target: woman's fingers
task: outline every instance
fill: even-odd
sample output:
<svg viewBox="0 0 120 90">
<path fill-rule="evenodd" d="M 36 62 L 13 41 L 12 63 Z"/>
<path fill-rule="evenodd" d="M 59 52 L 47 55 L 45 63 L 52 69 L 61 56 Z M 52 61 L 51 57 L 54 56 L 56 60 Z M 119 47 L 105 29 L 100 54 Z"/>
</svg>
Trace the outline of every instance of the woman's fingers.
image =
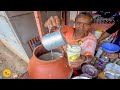
<svg viewBox="0 0 120 90">
<path fill-rule="evenodd" d="M 49 30 L 53 27 L 53 24 L 51 20 L 48 20 L 47 22 L 47 26 Z"/>
<path fill-rule="evenodd" d="M 60 26 L 61 22 L 60 18 L 58 16 L 54 16 L 55 21 L 58 28 Z"/>
<path fill-rule="evenodd" d="M 83 62 L 84 61 L 78 60 L 74 60 L 76 61 L 70 62 L 70 66 L 73 68 L 75 68 L 80 67 Z"/>
<path fill-rule="evenodd" d="M 49 29 L 52 29 L 50 28 L 57 26 L 55 27 L 59 27 L 61 22 L 60 23 L 60 18 L 57 16 L 52 16 L 45 22 L 44 26 Z"/>
<path fill-rule="evenodd" d="M 51 15 L 50 20 L 53 26 L 57 26 L 55 18 L 52 16 Z"/>
</svg>

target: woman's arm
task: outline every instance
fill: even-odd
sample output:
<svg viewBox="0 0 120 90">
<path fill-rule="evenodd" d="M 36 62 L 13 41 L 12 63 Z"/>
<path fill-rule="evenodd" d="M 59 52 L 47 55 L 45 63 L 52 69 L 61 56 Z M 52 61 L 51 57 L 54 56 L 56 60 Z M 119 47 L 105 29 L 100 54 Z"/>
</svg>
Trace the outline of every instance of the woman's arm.
<svg viewBox="0 0 120 90">
<path fill-rule="evenodd" d="M 107 30 L 106 29 L 106 33 L 105 31 L 101 36 L 97 41 L 98 41 L 99 44 L 100 42 L 101 41 L 107 37 L 114 33 L 119 29 L 120 29 L 120 25 L 116 24 L 115 24 Z"/>
<path fill-rule="evenodd" d="M 99 45 L 100 42 L 101 41 L 107 37 L 111 35 L 110 34 L 106 32 L 104 32 L 101 36 L 98 40 L 97 40 Z"/>
</svg>

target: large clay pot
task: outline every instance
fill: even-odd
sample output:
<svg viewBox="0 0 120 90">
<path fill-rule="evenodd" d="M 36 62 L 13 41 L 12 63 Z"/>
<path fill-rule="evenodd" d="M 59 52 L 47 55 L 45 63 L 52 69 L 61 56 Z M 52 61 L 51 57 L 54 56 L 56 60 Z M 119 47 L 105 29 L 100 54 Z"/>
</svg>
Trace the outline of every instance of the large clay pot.
<svg viewBox="0 0 120 90">
<path fill-rule="evenodd" d="M 48 57 L 44 56 L 46 57 L 42 56 L 45 55 L 45 54 L 50 52 L 51 51 L 47 51 L 41 44 L 40 46 L 36 47 L 34 51 L 33 50 L 33 55 L 28 64 L 28 72 L 31 79 L 70 79 L 72 75 L 73 71 L 72 68 L 69 67 L 67 60 L 68 59 L 64 57 L 64 53 L 62 53 L 62 49 L 56 49 L 52 50 L 53 54 L 56 54 L 53 52 L 57 52 L 57 54 L 53 56 L 55 56 L 55 59 L 51 59 L 49 56 L 51 55 L 48 55 Z"/>
</svg>

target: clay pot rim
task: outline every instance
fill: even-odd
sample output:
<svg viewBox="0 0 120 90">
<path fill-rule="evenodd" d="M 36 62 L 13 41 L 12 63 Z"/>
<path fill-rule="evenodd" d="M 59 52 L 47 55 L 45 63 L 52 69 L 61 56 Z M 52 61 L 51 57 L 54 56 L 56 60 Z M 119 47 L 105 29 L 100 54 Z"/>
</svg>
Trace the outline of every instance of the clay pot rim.
<svg viewBox="0 0 120 90">
<path fill-rule="evenodd" d="M 60 60 L 62 60 L 60 59 L 65 57 L 59 57 L 56 59 L 45 61 L 47 60 L 38 59 L 35 54 L 35 52 L 38 48 L 42 46 L 43 48 L 43 45 L 38 45 L 33 51 L 33 57 L 36 59 L 33 59 L 39 62 L 49 63 L 54 62 Z M 64 56 L 64 51 L 63 54 Z"/>
</svg>

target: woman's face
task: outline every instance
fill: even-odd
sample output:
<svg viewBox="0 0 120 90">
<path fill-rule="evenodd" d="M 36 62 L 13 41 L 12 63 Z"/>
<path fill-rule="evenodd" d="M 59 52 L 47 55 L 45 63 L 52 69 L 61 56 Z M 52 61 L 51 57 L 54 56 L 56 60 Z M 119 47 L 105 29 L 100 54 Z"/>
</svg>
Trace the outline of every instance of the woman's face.
<svg viewBox="0 0 120 90">
<path fill-rule="evenodd" d="M 91 24 L 91 20 L 90 22 L 91 18 L 88 16 L 82 16 L 78 18 L 75 22 L 75 29 L 79 31 L 76 32 L 81 34 L 85 33 L 83 34 L 87 33 L 90 28 Z"/>
</svg>

